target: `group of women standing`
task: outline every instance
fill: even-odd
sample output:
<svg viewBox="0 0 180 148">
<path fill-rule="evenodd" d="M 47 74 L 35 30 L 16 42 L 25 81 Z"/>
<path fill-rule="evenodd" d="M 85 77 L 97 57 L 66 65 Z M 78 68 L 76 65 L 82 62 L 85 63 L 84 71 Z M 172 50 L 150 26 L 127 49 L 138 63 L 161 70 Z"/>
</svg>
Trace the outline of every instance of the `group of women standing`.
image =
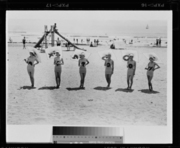
<svg viewBox="0 0 180 148">
<path fill-rule="evenodd" d="M 134 53 L 126 55 L 122 58 L 126 61 L 127 61 L 127 90 L 128 90 L 132 89 L 134 74 L 135 76 L 136 66 L 136 62 L 134 59 L 133 61 Z M 104 60 L 105 72 L 105 76 L 107 83 L 107 88 L 109 88 L 111 84 L 111 78 L 114 72 L 114 62 L 111 58 L 111 54 L 110 53 L 102 57 L 102 60 Z M 84 85 L 86 73 L 86 65 L 90 64 L 89 63 L 88 59 L 86 59 L 85 54 L 82 52 L 79 56 L 79 60 L 78 62 L 80 78 L 80 84 L 79 88 L 82 89 L 84 89 Z M 61 65 L 64 65 L 64 62 L 60 52 L 56 52 L 56 57 L 54 58 L 54 62 L 55 68 L 54 66 L 55 78 L 57 86 L 55 87 L 59 88 L 60 87 L 61 79 L 61 75 L 62 69 Z M 27 66 L 27 70 L 30 77 L 31 83 L 32 85 L 30 86 L 34 87 L 34 69 L 35 65 L 39 63 L 38 59 L 36 57 L 36 53 L 30 52 L 30 56 L 25 60 L 28 65 Z M 151 80 L 152 81 L 154 70 L 155 70 L 161 67 L 155 62 L 156 58 L 152 56 L 148 58 L 150 61 L 145 69 L 147 70 L 147 75 L 149 90 L 152 91 L 153 89 L 152 84 Z M 35 62 L 36 60 L 36 64 Z"/>
<path fill-rule="evenodd" d="M 131 90 L 132 89 L 134 74 L 135 76 L 136 66 L 136 61 L 133 60 L 134 54 L 128 54 L 123 57 L 124 60 L 127 61 L 127 69 L 128 67 L 127 74 L 127 90 Z M 105 70 L 105 74 L 106 80 L 108 84 L 107 87 L 110 87 L 111 81 L 111 77 L 114 72 L 114 62 L 111 58 L 111 54 L 109 54 L 107 55 L 103 57 L 102 56 L 102 60 L 104 60 L 105 61 L 104 66 L 106 67 Z M 155 70 L 160 68 L 160 67 L 155 61 L 156 59 L 157 58 L 152 56 L 150 57 L 149 58 L 150 61 L 145 69 L 147 70 L 147 75 L 149 90 L 152 91 L 153 91 L 152 82 L 151 83 L 153 76 L 153 74 Z"/>
</svg>

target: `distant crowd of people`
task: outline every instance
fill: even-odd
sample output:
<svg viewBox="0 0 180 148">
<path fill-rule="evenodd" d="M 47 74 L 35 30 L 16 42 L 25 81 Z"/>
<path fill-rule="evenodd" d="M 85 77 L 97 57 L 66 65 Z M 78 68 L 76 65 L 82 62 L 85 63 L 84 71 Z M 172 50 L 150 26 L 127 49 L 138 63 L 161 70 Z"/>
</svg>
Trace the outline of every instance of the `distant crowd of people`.
<svg viewBox="0 0 180 148">
<path fill-rule="evenodd" d="M 91 41 L 90 38 L 87 38 L 86 40 L 86 44 L 91 45 L 89 46 L 92 47 L 100 45 L 99 44 L 99 40 L 98 39 L 94 39 L 94 41 Z M 81 38 L 81 42 L 78 42 L 80 39 L 78 41 L 78 38 L 74 38 L 73 40 L 74 44 L 81 44 L 79 43 L 83 44 L 84 43 L 85 44 L 84 40 L 82 39 Z"/>
<path fill-rule="evenodd" d="M 87 37 L 86 42 L 90 47 L 97 47 L 99 44 L 99 40 L 98 39 L 94 39 L 94 41 L 90 40 L 90 38 L 88 38 Z M 161 38 L 157 38 L 155 44 L 155 45 L 160 47 L 161 45 Z M 23 49 L 26 49 L 26 38 L 24 37 L 22 41 L 23 45 Z M 71 43 L 69 42 L 67 42 L 66 46 L 68 51 L 70 51 Z M 58 37 L 56 41 L 57 44 L 55 45 L 60 46 L 61 44 L 61 42 Z M 74 44 L 80 44 L 78 42 L 78 38 L 73 38 Z M 133 44 L 133 40 L 132 39 L 129 43 L 129 44 Z M 81 44 L 85 43 L 84 42 L 82 38 L 81 40 Z M 127 40 L 123 39 L 124 43 L 126 43 L 126 41 Z M 112 48 L 113 50 L 113 47 Z M 75 48 L 74 49 L 75 51 Z"/>
</svg>

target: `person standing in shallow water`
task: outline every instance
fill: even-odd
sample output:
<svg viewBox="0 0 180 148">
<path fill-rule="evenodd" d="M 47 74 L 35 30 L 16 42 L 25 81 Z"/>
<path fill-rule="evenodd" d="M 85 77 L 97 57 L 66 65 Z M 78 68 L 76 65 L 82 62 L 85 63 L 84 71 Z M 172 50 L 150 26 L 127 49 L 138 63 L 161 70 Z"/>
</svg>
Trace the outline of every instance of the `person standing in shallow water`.
<svg viewBox="0 0 180 148">
<path fill-rule="evenodd" d="M 26 45 L 26 40 L 24 36 L 23 41 L 23 49 L 26 49 L 25 43 Z"/>
<path fill-rule="evenodd" d="M 108 83 L 107 88 L 109 88 L 111 83 L 111 77 L 114 72 L 114 62 L 111 58 L 111 54 L 107 54 L 107 55 L 102 57 L 102 61 L 103 60 L 106 62 L 104 63 L 105 69 L 105 76 L 107 83 Z"/>
<path fill-rule="evenodd" d="M 39 62 L 35 55 L 36 54 L 32 52 L 28 52 L 30 53 L 30 56 L 26 59 L 24 59 L 27 64 L 28 64 L 27 67 L 27 71 L 29 75 L 31 83 L 31 87 L 34 88 L 34 78 L 35 64 L 36 66 Z M 34 65 L 35 60 L 36 62 Z"/>
<path fill-rule="evenodd" d="M 63 57 L 62 59 L 61 56 L 59 52 L 56 52 L 56 57 L 54 59 L 54 63 L 55 67 L 54 68 L 55 74 L 55 78 L 57 86 L 58 89 L 60 87 L 61 79 L 61 74 L 62 70 L 61 65 L 64 65 Z"/>
<path fill-rule="evenodd" d="M 134 74 L 135 76 L 136 66 L 136 61 L 133 60 L 134 55 L 132 53 L 131 55 L 130 53 L 129 58 L 127 62 L 127 69 L 128 67 L 127 74 L 127 85 L 128 85 L 127 89 L 130 90 L 132 89 Z"/>
<path fill-rule="evenodd" d="M 158 69 L 161 67 L 156 63 L 154 62 L 155 58 L 154 57 L 150 57 L 149 59 L 150 61 L 145 69 L 147 70 L 147 77 L 148 81 L 149 91 L 153 91 L 152 82 L 151 83 L 154 74 L 154 70 Z"/>
<path fill-rule="evenodd" d="M 89 61 L 85 58 L 85 54 L 83 53 L 81 53 L 80 56 L 80 58 L 78 62 L 80 77 L 81 77 L 80 84 L 79 88 L 83 88 L 84 90 L 84 85 L 86 73 L 86 65 L 90 64 L 89 63 Z"/>
</svg>

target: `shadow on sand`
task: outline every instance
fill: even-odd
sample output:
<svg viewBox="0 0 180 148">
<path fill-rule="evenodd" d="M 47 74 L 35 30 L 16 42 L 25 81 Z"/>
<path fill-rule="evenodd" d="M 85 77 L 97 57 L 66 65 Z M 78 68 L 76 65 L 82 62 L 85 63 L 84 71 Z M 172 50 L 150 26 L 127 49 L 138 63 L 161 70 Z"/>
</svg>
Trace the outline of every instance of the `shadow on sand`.
<svg viewBox="0 0 180 148">
<path fill-rule="evenodd" d="M 118 92 L 116 91 L 128 92 L 126 93 L 130 92 L 133 92 L 135 90 L 133 89 L 129 90 L 126 88 L 119 88 L 114 91 Z"/>
<path fill-rule="evenodd" d="M 151 94 L 156 94 L 161 92 L 156 91 L 152 90 L 154 91 L 149 91 L 149 89 L 144 89 L 140 90 L 137 91 L 141 91 L 142 93 Z"/>
<path fill-rule="evenodd" d="M 82 88 L 77 87 L 73 88 L 65 88 L 69 91 L 75 91 L 80 90 L 84 90 L 86 88 Z"/>
<path fill-rule="evenodd" d="M 105 91 L 111 89 L 111 87 L 107 88 L 108 87 L 103 87 L 99 86 L 94 88 L 96 90 L 100 90 Z"/>
<path fill-rule="evenodd" d="M 26 89 L 31 90 L 32 89 L 36 89 L 36 87 L 27 86 L 23 86 L 21 87 L 17 90 Z"/>
<path fill-rule="evenodd" d="M 46 87 L 42 87 L 37 90 L 53 90 L 58 88 L 55 86 L 44 86 Z"/>
<path fill-rule="evenodd" d="M 71 52 L 75 50 L 73 50 L 63 50 L 63 52 Z"/>
</svg>

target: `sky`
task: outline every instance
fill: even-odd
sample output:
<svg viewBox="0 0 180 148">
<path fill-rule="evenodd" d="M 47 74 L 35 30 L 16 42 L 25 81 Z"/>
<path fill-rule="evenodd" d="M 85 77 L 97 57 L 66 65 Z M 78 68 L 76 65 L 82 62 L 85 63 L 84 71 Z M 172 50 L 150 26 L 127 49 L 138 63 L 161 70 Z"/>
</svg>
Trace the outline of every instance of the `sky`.
<svg viewBox="0 0 180 148">
<path fill-rule="evenodd" d="M 48 25 L 48 28 L 55 23 L 57 23 L 57 27 L 60 32 L 67 33 L 71 33 L 104 34 L 111 34 L 132 33 L 147 33 L 148 31 L 152 33 L 167 33 L 167 22 L 170 12 L 166 11 L 7 11 L 7 21 L 8 31 L 20 31 L 33 32 L 42 33 L 44 30 L 44 25 Z M 149 30 L 145 29 L 148 23 L 149 27 Z"/>
</svg>

